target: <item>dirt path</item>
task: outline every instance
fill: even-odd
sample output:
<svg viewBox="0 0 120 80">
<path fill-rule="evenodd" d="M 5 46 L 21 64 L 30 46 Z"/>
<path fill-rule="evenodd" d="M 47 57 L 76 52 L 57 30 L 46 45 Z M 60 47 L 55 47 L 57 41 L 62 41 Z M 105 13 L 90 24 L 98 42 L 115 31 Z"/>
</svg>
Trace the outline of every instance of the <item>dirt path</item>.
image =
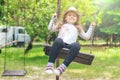
<svg viewBox="0 0 120 80">
<path fill-rule="evenodd" d="M 30 68 L 30 66 L 25 68 L 27 68 L 27 74 L 24 76 L 9 76 L 3 77 L 1 75 L 0 79 L 1 80 L 56 80 L 56 78 L 54 74 L 50 75 L 47 75 L 44 71 L 46 70 L 44 68 L 36 67 L 31 66 Z M 81 72 L 77 71 L 79 75 L 75 75 L 74 73 L 67 71 L 65 72 L 64 73 L 64 74 L 60 76 L 60 80 L 88 80 L 86 78 L 81 78 L 79 73 Z M 120 78 L 118 79 L 119 78 L 113 79 L 112 79 L 108 77 L 104 78 L 101 76 L 101 77 L 90 79 L 89 80 L 120 80 Z M 70 75 L 73 74 L 73 76 Z M 0 76 L 1 74 L 2 74 L 1 72 Z"/>
<path fill-rule="evenodd" d="M 2 77 L 1 75 L 0 80 L 55 80 L 56 78 L 54 74 L 50 75 L 47 75 L 44 71 L 45 69 L 37 67 L 27 67 L 29 70 L 28 70 L 26 75 L 24 76 L 8 76 Z M 69 79 L 72 78 L 68 76 L 70 75 L 66 74 L 66 73 L 65 71 L 64 75 L 61 75 L 60 80 L 81 80 L 76 78 L 77 79 Z M 31 69 L 32 70 L 30 70 L 30 69 Z"/>
</svg>

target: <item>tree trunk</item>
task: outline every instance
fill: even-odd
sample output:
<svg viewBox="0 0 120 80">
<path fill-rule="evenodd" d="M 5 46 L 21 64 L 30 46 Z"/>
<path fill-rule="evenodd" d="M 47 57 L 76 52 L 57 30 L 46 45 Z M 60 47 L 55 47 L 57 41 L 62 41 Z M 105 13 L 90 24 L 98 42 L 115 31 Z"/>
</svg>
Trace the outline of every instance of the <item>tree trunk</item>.
<svg viewBox="0 0 120 80">
<path fill-rule="evenodd" d="M 106 45 L 108 45 L 109 39 L 107 36 L 106 41 Z"/>
<path fill-rule="evenodd" d="M 113 43 L 113 35 L 111 33 L 110 38 L 110 45 L 114 44 Z"/>
</svg>

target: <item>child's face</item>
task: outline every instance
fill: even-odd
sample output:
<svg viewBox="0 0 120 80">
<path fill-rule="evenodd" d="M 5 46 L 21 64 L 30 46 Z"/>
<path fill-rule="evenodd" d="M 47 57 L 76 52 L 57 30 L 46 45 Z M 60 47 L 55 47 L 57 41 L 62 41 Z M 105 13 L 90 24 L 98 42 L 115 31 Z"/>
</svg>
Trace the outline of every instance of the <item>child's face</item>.
<svg viewBox="0 0 120 80">
<path fill-rule="evenodd" d="M 77 21 L 77 17 L 76 13 L 72 12 L 68 12 L 65 18 L 66 22 L 71 24 L 75 24 Z"/>
</svg>

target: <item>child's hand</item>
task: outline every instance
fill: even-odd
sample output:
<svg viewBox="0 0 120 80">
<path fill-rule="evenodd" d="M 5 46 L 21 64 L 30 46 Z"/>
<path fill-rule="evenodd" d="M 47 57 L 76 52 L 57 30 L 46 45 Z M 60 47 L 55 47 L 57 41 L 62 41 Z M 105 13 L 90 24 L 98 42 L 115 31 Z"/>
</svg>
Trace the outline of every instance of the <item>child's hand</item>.
<svg viewBox="0 0 120 80">
<path fill-rule="evenodd" d="M 79 25 L 77 25 L 76 27 L 80 33 L 81 30 L 82 32 L 82 27 Z"/>
<path fill-rule="evenodd" d="M 57 19 L 57 13 L 55 13 L 51 16 L 55 19 Z"/>
<path fill-rule="evenodd" d="M 95 22 L 91 22 L 91 26 L 94 27 L 96 26 L 96 23 Z"/>
</svg>

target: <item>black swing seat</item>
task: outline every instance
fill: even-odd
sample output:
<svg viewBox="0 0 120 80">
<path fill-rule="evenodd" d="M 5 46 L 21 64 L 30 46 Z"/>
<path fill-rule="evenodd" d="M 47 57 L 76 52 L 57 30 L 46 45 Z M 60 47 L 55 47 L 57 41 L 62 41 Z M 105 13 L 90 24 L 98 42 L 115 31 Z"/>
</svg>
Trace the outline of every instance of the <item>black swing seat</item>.
<svg viewBox="0 0 120 80">
<path fill-rule="evenodd" d="M 87 65 L 91 65 L 93 61 L 94 57 L 94 56 L 95 55 L 86 53 L 80 52 L 79 53 L 73 61 L 79 63 L 86 64 Z M 69 50 L 70 49 L 64 48 L 63 47 L 60 51 L 59 56 L 58 54 L 58 58 L 64 59 L 67 54 Z M 43 45 L 45 46 L 44 49 L 45 54 L 49 56 L 49 53 L 52 45 L 46 44 L 48 45 Z"/>
</svg>

